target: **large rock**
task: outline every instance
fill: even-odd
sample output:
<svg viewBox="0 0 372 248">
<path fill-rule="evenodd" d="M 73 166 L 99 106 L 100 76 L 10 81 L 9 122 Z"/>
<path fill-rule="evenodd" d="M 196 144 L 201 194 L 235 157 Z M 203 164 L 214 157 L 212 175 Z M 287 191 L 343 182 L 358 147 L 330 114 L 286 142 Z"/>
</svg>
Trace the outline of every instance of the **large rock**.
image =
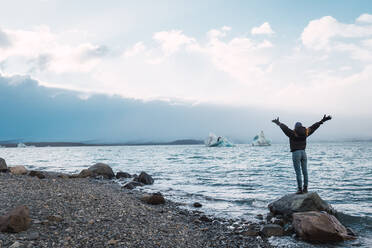
<svg viewBox="0 0 372 248">
<path fill-rule="evenodd" d="M 39 171 L 30 171 L 29 176 L 34 177 L 38 177 L 40 179 L 44 179 L 45 177 L 44 173 L 43 173 Z"/>
<path fill-rule="evenodd" d="M 102 176 L 106 179 L 111 179 L 115 176 L 112 169 L 109 165 L 102 163 L 98 163 L 88 168 L 88 170 L 92 172 L 94 177 L 97 176 Z"/>
<path fill-rule="evenodd" d="M 91 171 L 87 169 L 84 169 L 75 177 L 80 178 L 94 177 L 94 173 Z"/>
<path fill-rule="evenodd" d="M 11 167 L 9 168 L 11 173 L 15 175 L 26 175 L 28 172 L 26 168 L 24 166 L 20 165 L 21 166 L 17 166 Z"/>
<path fill-rule="evenodd" d="M 153 184 L 154 183 L 154 179 L 149 175 L 145 172 L 141 172 L 139 176 L 135 178 L 135 182 L 136 181 L 143 183 L 147 185 Z"/>
<path fill-rule="evenodd" d="M 122 178 L 131 178 L 131 175 L 129 173 L 123 172 L 119 171 L 121 172 L 117 172 L 116 177 L 117 179 Z"/>
<path fill-rule="evenodd" d="M 289 194 L 269 204 L 268 208 L 269 208 L 270 212 L 276 215 L 282 215 L 286 217 L 290 216 L 296 212 L 319 211 L 326 211 L 326 212 L 334 215 L 337 212 L 329 204 L 320 198 L 316 192 L 311 192 L 306 194 Z"/>
<path fill-rule="evenodd" d="M 0 172 L 7 172 L 8 170 L 8 168 L 6 162 L 3 158 L 0 158 Z"/>
<path fill-rule="evenodd" d="M 325 243 L 326 242 L 334 242 L 352 239 L 355 239 L 355 237 L 348 235 L 347 229 L 336 219 L 336 217 L 325 212 L 309 211 L 311 212 L 302 212 L 293 214 L 293 220 L 292 224 L 298 236 L 305 240 Z"/>
<path fill-rule="evenodd" d="M 29 216 L 29 211 L 28 207 L 24 206 L 19 206 L 11 211 L 7 214 L 3 216 L 0 217 L 0 232 L 11 232 L 16 233 L 27 230 L 29 228 L 31 220 Z"/>
<path fill-rule="evenodd" d="M 146 195 L 142 197 L 142 201 L 143 201 L 149 204 L 156 205 L 163 204 L 165 203 L 165 199 L 159 191 L 158 193 L 154 193 L 151 195 Z"/>
</svg>

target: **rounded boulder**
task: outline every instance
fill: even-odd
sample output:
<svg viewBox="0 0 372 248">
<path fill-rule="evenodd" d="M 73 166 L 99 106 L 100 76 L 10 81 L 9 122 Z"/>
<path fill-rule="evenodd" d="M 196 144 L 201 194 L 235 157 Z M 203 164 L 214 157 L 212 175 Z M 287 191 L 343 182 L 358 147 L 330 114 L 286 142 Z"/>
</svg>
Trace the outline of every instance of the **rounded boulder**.
<svg viewBox="0 0 372 248">
<path fill-rule="evenodd" d="M 11 173 L 15 175 L 26 175 L 28 172 L 26 168 L 24 166 L 20 165 L 21 166 L 17 166 L 11 167 L 9 168 Z"/>
<path fill-rule="evenodd" d="M 111 179 L 116 176 L 115 175 L 112 169 L 109 165 L 102 163 L 98 163 L 88 168 L 88 170 L 92 172 L 94 176 L 102 176 L 106 179 Z"/>
<path fill-rule="evenodd" d="M 136 178 L 134 179 L 137 181 L 147 185 L 150 185 L 154 183 L 154 179 L 148 174 L 145 172 L 141 172 L 139 176 Z"/>
</svg>

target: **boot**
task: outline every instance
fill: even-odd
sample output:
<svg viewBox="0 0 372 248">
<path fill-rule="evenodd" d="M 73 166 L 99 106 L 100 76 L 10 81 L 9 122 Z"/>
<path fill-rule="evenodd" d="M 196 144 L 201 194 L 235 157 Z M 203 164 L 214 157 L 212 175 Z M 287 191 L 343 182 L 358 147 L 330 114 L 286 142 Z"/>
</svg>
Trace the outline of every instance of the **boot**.
<svg viewBox="0 0 372 248">
<path fill-rule="evenodd" d="M 301 187 L 299 188 L 298 189 L 296 193 L 297 194 L 302 194 L 303 192 Z"/>
<path fill-rule="evenodd" d="M 308 189 L 307 186 L 304 186 L 303 189 L 303 193 L 308 193 Z"/>
</svg>

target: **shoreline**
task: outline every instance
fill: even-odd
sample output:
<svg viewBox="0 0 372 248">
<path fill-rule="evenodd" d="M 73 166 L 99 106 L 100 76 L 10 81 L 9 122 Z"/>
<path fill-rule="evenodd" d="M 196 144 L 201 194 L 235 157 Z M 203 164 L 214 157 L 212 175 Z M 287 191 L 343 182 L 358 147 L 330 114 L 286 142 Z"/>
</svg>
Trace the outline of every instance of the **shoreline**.
<svg viewBox="0 0 372 248">
<path fill-rule="evenodd" d="M 26 205 L 30 209 L 31 227 L 26 231 L 14 234 L 0 233 L 0 247 L 8 247 L 17 242 L 21 243 L 25 247 L 271 247 L 267 240 L 258 236 L 247 235 L 247 229 L 252 228 L 253 222 L 235 223 L 233 219 L 210 218 L 197 209 L 193 211 L 182 209 L 179 204 L 169 200 L 163 205 L 149 205 L 140 199 L 146 194 L 140 191 L 123 189 L 120 185 L 111 180 L 102 180 L 83 178 L 62 178 L 57 176 L 63 173 L 43 172 L 47 178 L 43 179 L 26 175 L 13 175 L 9 173 L 0 173 L 0 216 L 20 205 Z M 52 216 L 58 216 L 58 221 L 53 220 Z"/>
</svg>

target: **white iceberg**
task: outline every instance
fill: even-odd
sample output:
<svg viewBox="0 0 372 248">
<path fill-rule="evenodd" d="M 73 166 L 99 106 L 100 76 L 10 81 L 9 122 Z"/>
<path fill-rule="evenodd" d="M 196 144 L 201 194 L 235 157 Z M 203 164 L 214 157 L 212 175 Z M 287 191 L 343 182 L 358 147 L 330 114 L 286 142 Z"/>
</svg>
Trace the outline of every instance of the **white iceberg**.
<svg viewBox="0 0 372 248">
<path fill-rule="evenodd" d="M 271 145 L 271 141 L 268 139 L 266 139 L 264 134 L 262 130 L 260 133 L 261 134 L 256 135 L 253 140 L 252 145 L 253 146 L 269 146 Z"/>
<path fill-rule="evenodd" d="M 231 142 L 227 139 L 227 138 L 219 136 L 218 138 L 214 133 L 210 133 L 208 138 L 205 141 L 205 145 L 209 147 L 231 147 L 236 146 Z"/>
</svg>

